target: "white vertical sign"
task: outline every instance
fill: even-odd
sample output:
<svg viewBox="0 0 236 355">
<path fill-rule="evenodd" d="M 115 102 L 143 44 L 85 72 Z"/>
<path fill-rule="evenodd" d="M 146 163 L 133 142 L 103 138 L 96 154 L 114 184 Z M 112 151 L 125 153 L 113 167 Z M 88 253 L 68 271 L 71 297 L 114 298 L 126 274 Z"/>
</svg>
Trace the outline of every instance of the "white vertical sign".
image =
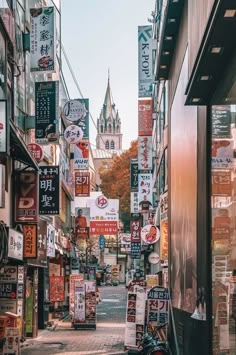
<svg viewBox="0 0 236 355">
<path fill-rule="evenodd" d="M 0 100 L 0 153 L 6 153 L 7 151 L 7 136 L 6 119 L 6 101 L 4 100 Z"/>
</svg>

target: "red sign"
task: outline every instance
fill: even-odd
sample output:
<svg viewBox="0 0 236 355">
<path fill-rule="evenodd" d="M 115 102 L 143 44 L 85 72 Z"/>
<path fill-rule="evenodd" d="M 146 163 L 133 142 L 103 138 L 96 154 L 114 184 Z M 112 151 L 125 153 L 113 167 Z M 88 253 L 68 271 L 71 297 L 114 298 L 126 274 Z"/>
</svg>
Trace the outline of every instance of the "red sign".
<svg viewBox="0 0 236 355">
<path fill-rule="evenodd" d="M 91 235 L 102 234 L 106 234 L 115 235 L 118 233 L 117 222 L 118 221 L 90 221 L 90 233 Z"/>
<path fill-rule="evenodd" d="M 24 258 L 37 258 L 37 225 L 25 225 L 23 226 L 24 244 Z"/>
<path fill-rule="evenodd" d="M 38 214 L 38 186 L 37 171 L 22 171 L 20 172 L 16 172 L 15 179 L 15 222 L 37 222 Z"/>
<path fill-rule="evenodd" d="M 64 277 L 62 276 L 53 276 L 55 277 L 50 277 L 50 301 L 53 302 L 60 301 L 64 301 Z"/>
<path fill-rule="evenodd" d="M 138 135 L 140 136 L 145 135 L 147 136 L 152 135 L 152 124 L 153 126 L 152 117 L 152 99 L 147 99 L 143 100 L 139 100 L 138 103 Z"/>
<path fill-rule="evenodd" d="M 42 160 L 43 156 L 43 151 L 40 145 L 39 145 L 35 143 L 31 143 L 27 145 L 27 147 L 31 154 L 37 162 L 40 162 Z"/>
<path fill-rule="evenodd" d="M 75 172 L 75 196 L 80 197 L 89 197 L 90 195 L 90 172 Z"/>
</svg>

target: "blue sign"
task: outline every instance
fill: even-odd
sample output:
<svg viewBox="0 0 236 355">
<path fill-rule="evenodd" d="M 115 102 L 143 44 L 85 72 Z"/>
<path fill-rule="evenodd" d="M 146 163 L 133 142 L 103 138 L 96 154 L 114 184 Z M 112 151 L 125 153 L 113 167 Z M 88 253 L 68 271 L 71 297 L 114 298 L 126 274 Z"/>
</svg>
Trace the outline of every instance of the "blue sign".
<svg viewBox="0 0 236 355">
<path fill-rule="evenodd" d="M 99 238 L 99 248 L 102 250 L 104 250 L 105 246 L 105 239 L 104 235 L 100 235 Z"/>
</svg>

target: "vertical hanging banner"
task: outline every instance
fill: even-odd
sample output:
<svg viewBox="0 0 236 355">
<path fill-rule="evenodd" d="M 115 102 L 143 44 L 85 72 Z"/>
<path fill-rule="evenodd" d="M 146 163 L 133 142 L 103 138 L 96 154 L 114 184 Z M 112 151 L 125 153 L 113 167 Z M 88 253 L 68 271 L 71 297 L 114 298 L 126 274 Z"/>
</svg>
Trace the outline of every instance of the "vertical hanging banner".
<svg viewBox="0 0 236 355">
<path fill-rule="evenodd" d="M 87 140 L 82 139 L 82 140 L 75 144 L 74 145 L 74 169 L 77 170 L 88 170 L 89 168 L 89 141 Z"/>
<path fill-rule="evenodd" d="M 90 172 L 75 172 L 75 196 L 78 197 L 89 197 L 90 195 Z"/>
<path fill-rule="evenodd" d="M 141 224 L 140 220 L 131 220 L 131 258 L 134 259 L 140 259 L 141 257 Z"/>
<path fill-rule="evenodd" d="M 15 177 L 15 222 L 37 222 L 38 216 L 38 180 L 36 171 L 23 171 L 19 172 L 16 172 Z"/>
<path fill-rule="evenodd" d="M 47 257 L 55 257 L 55 227 L 53 225 L 47 224 Z"/>
<path fill-rule="evenodd" d="M 153 326 L 163 325 L 167 323 L 168 323 L 169 317 L 169 293 L 167 288 L 156 286 L 151 289 L 148 294 L 148 306 L 147 304 L 148 311 L 147 324 Z"/>
<path fill-rule="evenodd" d="M 39 215 L 55 215 L 59 214 L 60 181 L 59 166 L 40 166 L 39 173 Z"/>
<path fill-rule="evenodd" d="M 56 33 L 55 18 L 54 7 L 47 7 L 43 8 L 34 8 L 30 9 L 31 21 L 30 44 L 30 58 L 31 62 L 30 67 L 32 72 L 54 72 L 56 68 L 55 69 L 56 59 Z"/>
<path fill-rule="evenodd" d="M 24 254 L 24 258 L 37 258 L 37 226 L 36 224 L 34 225 L 24 225 L 23 227 L 24 245 L 24 251 L 23 256 Z"/>
<path fill-rule="evenodd" d="M 146 99 L 144 100 L 138 100 L 138 135 L 141 136 L 151 136 L 152 134 L 153 121 L 152 118 L 152 99 Z"/>
<path fill-rule="evenodd" d="M 141 212 L 145 212 L 152 211 L 153 207 L 152 187 L 152 175 L 151 173 L 147 173 L 145 174 L 139 174 L 138 177 L 138 182 L 139 202 L 139 211 Z"/>
<path fill-rule="evenodd" d="M 137 191 L 138 189 L 138 160 L 136 159 L 131 159 L 130 166 L 130 187 L 131 191 Z"/>
<path fill-rule="evenodd" d="M 138 26 L 138 78 L 139 88 L 138 97 L 152 97 L 153 70 L 152 47 L 152 25 L 148 25 L 146 26 Z"/>
<path fill-rule="evenodd" d="M 36 143 L 43 144 L 41 143 L 58 142 L 59 138 L 59 129 L 58 125 L 59 111 L 58 112 L 59 104 L 59 81 L 49 81 L 47 82 L 36 82 L 35 85 L 35 137 Z"/>
<path fill-rule="evenodd" d="M 137 214 L 139 213 L 138 198 L 138 192 L 131 192 L 131 193 L 130 197 L 131 195 L 130 210 L 131 214 Z"/>
<path fill-rule="evenodd" d="M 138 169 L 141 170 L 152 170 L 152 136 L 139 136 L 138 139 Z"/>
<path fill-rule="evenodd" d="M 0 153 L 7 153 L 7 148 L 8 144 L 7 139 L 8 135 L 7 124 L 7 101 L 5 100 L 0 100 Z"/>
</svg>

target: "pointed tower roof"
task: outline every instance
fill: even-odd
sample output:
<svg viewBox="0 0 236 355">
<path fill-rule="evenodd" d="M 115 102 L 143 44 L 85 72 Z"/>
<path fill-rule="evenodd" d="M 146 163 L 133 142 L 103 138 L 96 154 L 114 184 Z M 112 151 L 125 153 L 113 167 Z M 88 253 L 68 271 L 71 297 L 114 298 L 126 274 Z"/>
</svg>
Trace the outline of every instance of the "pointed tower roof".
<svg viewBox="0 0 236 355">
<path fill-rule="evenodd" d="M 104 101 L 103 105 L 104 109 L 104 116 L 106 120 L 108 117 L 112 118 L 114 112 L 115 104 L 114 104 L 111 92 L 110 83 L 110 78 L 109 69 L 108 72 L 108 80 L 106 92 Z"/>
</svg>

